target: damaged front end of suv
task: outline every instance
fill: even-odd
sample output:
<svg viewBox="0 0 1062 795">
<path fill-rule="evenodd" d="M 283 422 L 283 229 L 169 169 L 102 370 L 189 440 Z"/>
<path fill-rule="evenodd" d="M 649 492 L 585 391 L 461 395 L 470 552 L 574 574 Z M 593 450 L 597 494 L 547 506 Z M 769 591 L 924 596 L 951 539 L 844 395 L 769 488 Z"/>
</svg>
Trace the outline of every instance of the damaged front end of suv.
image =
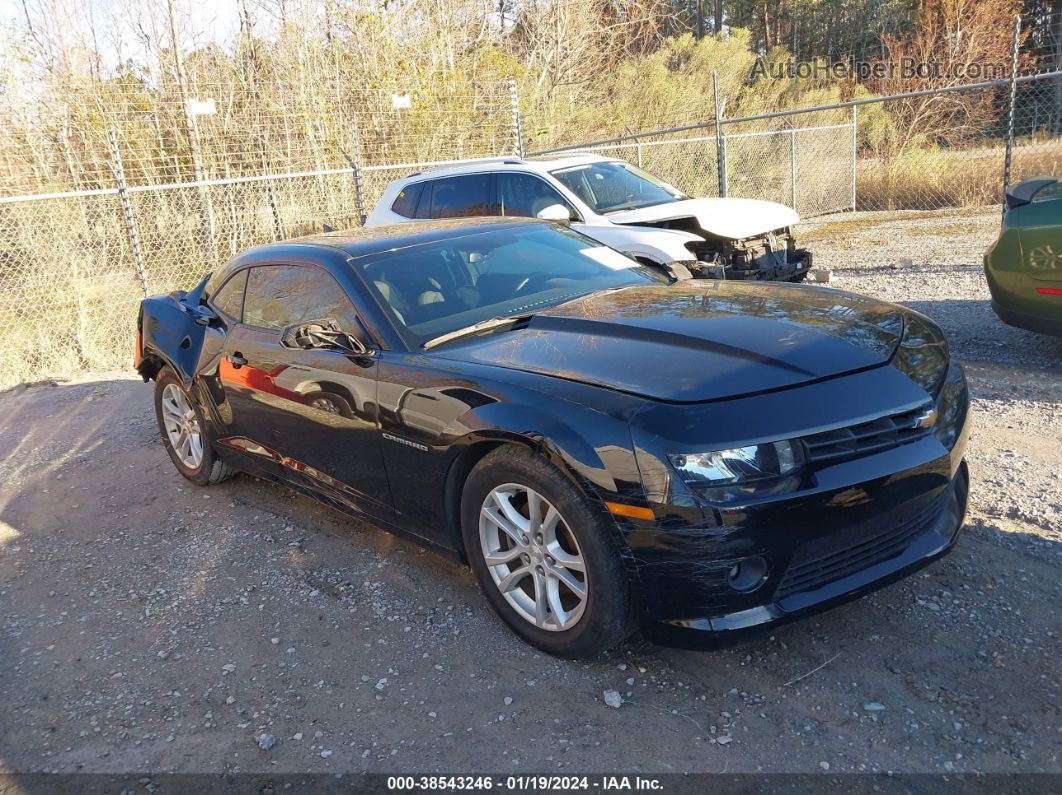
<svg viewBox="0 0 1062 795">
<path fill-rule="evenodd" d="M 801 282 L 812 267 L 812 253 L 808 250 L 797 247 L 792 228 L 799 222 L 799 215 L 790 208 L 774 202 L 735 198 L 685 199 L 684 200 L 611 215 L 609 220 L 615 224 L 631 227 L 646 227 L 686 233 L 690 236 L 684 245 L 692 257 L 682 262 L 695 278 L 784 281 Z"/>
</svg>

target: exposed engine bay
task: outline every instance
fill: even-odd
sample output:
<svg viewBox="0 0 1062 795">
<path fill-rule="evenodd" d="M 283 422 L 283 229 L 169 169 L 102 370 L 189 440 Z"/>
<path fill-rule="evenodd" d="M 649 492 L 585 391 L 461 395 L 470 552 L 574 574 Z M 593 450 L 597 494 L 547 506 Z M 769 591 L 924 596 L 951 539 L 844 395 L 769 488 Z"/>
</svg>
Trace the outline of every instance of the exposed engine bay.
<svg viewBox="0 0 1062 795">
<path fill-rule="evenodd" d="M 689 232 L 703 238 L 703 242 L 688 242 L 693 259 L 682 263 L 690 270 L 694 278 L 787 281 L 802 281 L 812 266 L 812 254 L 808 249 L 798 249 L 790 226 L 750 237 L 735 239 L 713 234 L 700 228 L 696 218 L 688 217 L 638 225 Z"/>
</svg>

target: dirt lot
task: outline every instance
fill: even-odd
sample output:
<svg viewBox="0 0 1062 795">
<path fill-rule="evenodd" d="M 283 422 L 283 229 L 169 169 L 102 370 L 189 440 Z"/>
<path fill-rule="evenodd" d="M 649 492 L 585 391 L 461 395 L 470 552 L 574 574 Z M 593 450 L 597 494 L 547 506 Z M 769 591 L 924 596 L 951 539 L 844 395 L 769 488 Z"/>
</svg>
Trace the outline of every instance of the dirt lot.
<svg viewBox="0 0 1062 795">
<path fill-rule="evenodd" d="M 523 646 L 493 617 L 466 570 L 278 487 L 243 477 L 210 489 L 193 488 L 177 476 L 157 439 L 149 387 L 120 374 L 0 394 L 0 771 L 374 772 L 723 771 L 1061 772 L 1059 576 L 1062 551 L 1062 342 L 1006 328 L 991 313 L 978 258 L 998 227 L 995 212 L 961 217 L 851 218 L 803 230 L 820 263 L 834 267 L 841 287 L 907 303 L 938 319 L 952 336 L 954 353 L 968 364 L 976 425 L 969 452 L 974 487 L 968 527 L 956 553 L 923 573 L 852 604 L 724 651 L 707 654 L 665 650 L 635 640 L 594 663 L 559 662 Z M 626 701 L 616 710 L 602 702 L 605 689 L 617 689 Z M 258 747 L 263 733 L 274 739 L 269 751 Z"/>
</svg>

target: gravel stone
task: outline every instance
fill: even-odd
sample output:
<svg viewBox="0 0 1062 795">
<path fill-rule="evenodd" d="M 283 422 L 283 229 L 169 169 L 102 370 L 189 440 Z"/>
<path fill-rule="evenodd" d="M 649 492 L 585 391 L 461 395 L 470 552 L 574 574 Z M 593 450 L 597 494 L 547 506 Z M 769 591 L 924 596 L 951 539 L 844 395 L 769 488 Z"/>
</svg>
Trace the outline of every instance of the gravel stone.
<svg viewBox="0 0 1062 795">
<path fill-rule="evenodd" d="M 619 709 L 622 705 L 623 699 L 620 693 L 615 690 L 608 689 L 603 692 L 603 699 L 605 704 L 612 708 Z"/>
</svg>

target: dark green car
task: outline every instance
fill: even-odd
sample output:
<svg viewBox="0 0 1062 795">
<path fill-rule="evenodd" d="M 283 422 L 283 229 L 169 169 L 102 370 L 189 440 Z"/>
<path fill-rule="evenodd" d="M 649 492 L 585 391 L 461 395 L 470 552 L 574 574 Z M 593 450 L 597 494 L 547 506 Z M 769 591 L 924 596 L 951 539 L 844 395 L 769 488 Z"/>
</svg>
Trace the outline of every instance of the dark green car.
<svg viewBox="0 0 1062 795">
<path fill-rule="evenodd" d="M 1006 210 L 1001 234 L 985 255 L 985 271 L 992 298 L 992 307 L 1001 320 L 1010 325 L 1042 333 L 1062 336 L 1062 180 L 1050 176 L 1027 179 L 1009 188 L 1006 193 Z"/>
</svg>

